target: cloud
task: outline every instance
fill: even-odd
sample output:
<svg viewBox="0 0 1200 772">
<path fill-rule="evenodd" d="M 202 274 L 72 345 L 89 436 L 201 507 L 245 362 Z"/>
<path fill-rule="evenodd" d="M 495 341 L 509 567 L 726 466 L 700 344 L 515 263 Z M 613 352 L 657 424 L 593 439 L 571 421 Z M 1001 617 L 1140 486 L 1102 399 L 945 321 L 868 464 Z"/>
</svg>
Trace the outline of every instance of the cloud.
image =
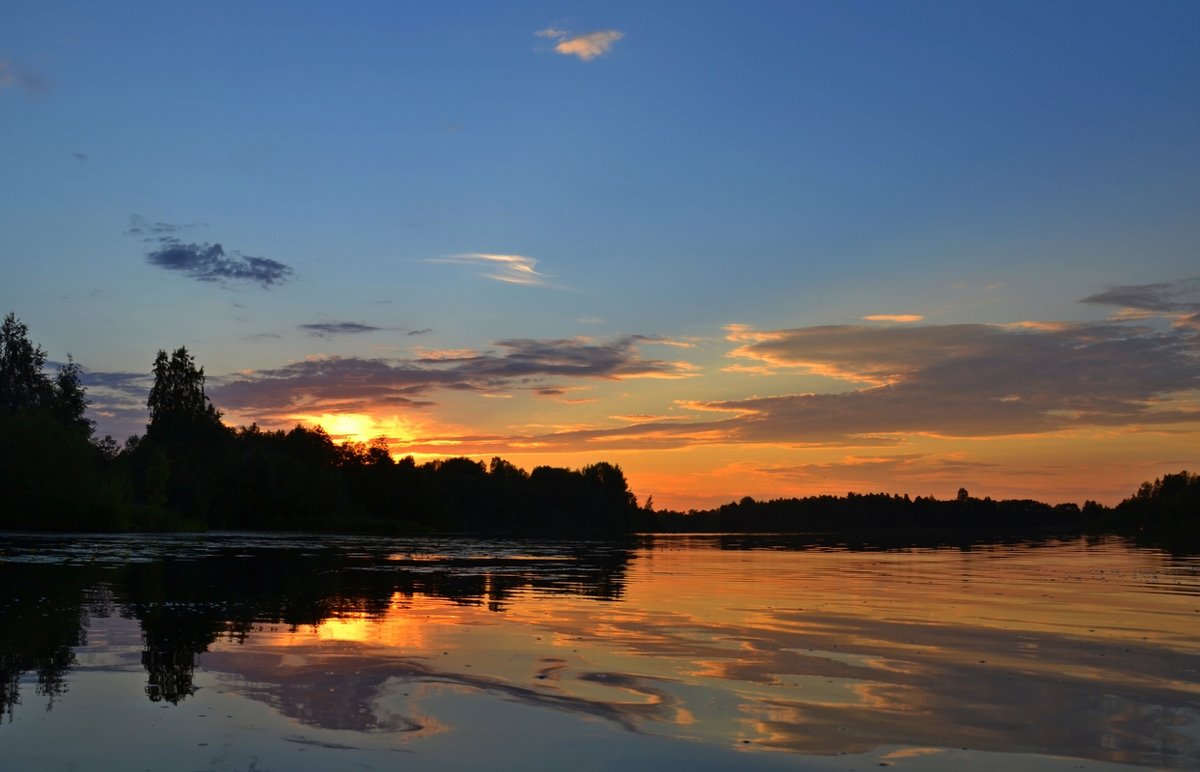
<svg viewBox="0 0 1200 772">
<path fill-rule="evenodd" d="M 147 395 L 152 383 L 152 377 L 148 373 L 116 372 L 95 372 L 84 370 L 81 376 L 81 383 L 85 387 L 90 404 L 89 409 L 90 416 L 96 420 L 96 436 L 111 435 L 120 441 L 133 434 L 144 432 L 147 419 L 146 404 Z"/>
<path fill-rule="evenodd" d="M 686 349 L 693 349 L 697 348 L 697 344 L 688 340 L 682 340 L 670 338 L 662 336 L 638 335 L 633 337 L 638 341 L 646 343 Z"/>
<path fill-rule="evenodd" d="M 1071 324 L 1045 330 L 978 324 L 893 328 L 834 326 L 775 331 L 733 352 L 736 356 L 864 384 L 860 389 L 831 394 L 794 394 L 705 402 L 708 409 L 741 410 L 736 436 L 747 441 L 847 440 L 856 436 L 908 433 L 977 437 L 1049 432 L 1082 425 L 1126 425 L 1200 420 L 1200 410 L 1193 401 L 1168 406 L 1166 397 L 1200 389 L 1200 361 L 1193 340 L 1178 331 L 1163 332 L 1122 323 Z"/>
<path fill-rule="evenodd" d="M 1175 327 L 1164 331 L 1130 323 L 1099 322 L 1030 327 L 974 324 L 914 327 L 836 326 L 760 331 L 738 326 L 730 336 L 747 342 L 735 350 L 740 359 L 840 377 L 850 387 L 828 393 L 786 393 L 718 400 L 676 400 L 677 407 L 696 412 L 696 421 L 654 419 L 627 425 L 488 439 L 488 448 L 535 447 L 541 450 L 591 448 L 662 449 L 711 444 L 852 447 L 887 447 L 901 444 L 905 435 L 978 438 L 1051 433 L 1087 427 L 1142 428 L 1200 422 L 1200 353 L 1191 330 Z"/>
<path fill-rule="evenodd" d="M 558 53 L 564 55 L 575 56 L 584 61 L 588 61 L 606 54 L 624 35 L 621 31 L 607 30 L 593 32 L 573 37 L 560 38 L 553 49 Z"/>
<path fill-rule="evenodd" d="M 49 90 L 50 84 L 45 78 L 38 74 L 23 68 L 8 59 L 0 59 L 0 90 L 11 87 L 21 89 L 28 96 L 34 97 L 43 94 Z"/>
<path fill-rule="evenodd" d="M 81 163 L 85 163 L 90 160 L 89 156 L 79 151 L 75 151 L 70 154 L 72 158 Z"/>
<path fill-rule="evenodd" d="M 405 335 L 411 336 L 415 336 L 424 335 L 432 332 L 432 328 L 422 328 L 408 331 Z"/>
<path fill-rule="evenodd" d="M 495 394 L 508 390 L 534 390 L 560 387 L 555 384 L 562 379 L 684 378 L 690 374 L 687 364 L 642 357 L 636 335 L 600 342 L 583 339 L 516 339 L 499 341 L 491 351 L 430 352 L 418 358 L 393 360 L 346 357 L 319 357 L 244 376 L 233 376 L 209 390 L 217 407 L 251 415 L 265 424 L 298 412 L 328 412 L 375 409 L 383 405 L 420 406 L 431 404 L 424 398 L 438 390 L 470 391 Z"/>
<path fill-rule="evenodd" d="M 286 282 L 293 270 L 284 263 L 268 258 L 243 255 L 239 252 L 226 253 L 221 244 L 207 244 L 185 243 L 173 237 L 161 237 L 157 242 L 161 245 L 147 254 L 147 259 L 150 264 L 169 270 L 181 272 L 194 279 L 207 282 L 248 281 L 256 283 L 266 288 Z"/>
<path fill-rule="evenodd" d="M 915 323 L 923 321 L 924 317 L 918 314 L 875 314 L 862 317 L 865 321 L 891 322 L 896 323 Z"/>
<path fill-rule="evenodd" d="M 485 253 L 466 253 L 439 258 L 431 258 L 425 261 L 431 263 L 454 263 L 481 266 L 487 269 L 481 276 L 505 283 L 535 286 L 549 286 L 546 276 L 536 271 L 537 259 L 528 256 Z"/>
<path fill-rule="evenodd" d="M 192 224 L 175 224 L 163 222 L 148 223 L 141 215 L 133 214 L 130 218 L 129 227 L 122 233 L 129 235 L 146 237 L 145 241 L 156 241 L 159 237 L 171 235 L 196 226 Z"/>
<path fill-rule="evenodd" d="M 597 31 L 574 36 L 569 30 L 551 26 L 533 33 L 537 36 L 555 40 L 554 51 L 562 55 L 575 56 L 584 61 L 588 61 L 606 54 L 618 41 L 624 37 L 624 33 L 613 29 Z"/>
<path fill-rule="evenodd" d="M 1172 317 L 1178 324 L 1200 329 L 1200 277 L 1192 277 L 1176 281 L 1141 285 L 1117 286 L 1085 298 L 1080 302 L 1120 307 L 1125 310 L 1120 316 L 1124 318 L 1135 318 L 1158 315 Z"/>
<path fill-rule="evenodd" d="M 299 324 L 299 329 L 303 330 L 316 337 L 328 337 L 337 335 L 367 333 L 380 331 L 382 328 L 355 322 L 330 322 L 326 323 Z"/>
</svg>

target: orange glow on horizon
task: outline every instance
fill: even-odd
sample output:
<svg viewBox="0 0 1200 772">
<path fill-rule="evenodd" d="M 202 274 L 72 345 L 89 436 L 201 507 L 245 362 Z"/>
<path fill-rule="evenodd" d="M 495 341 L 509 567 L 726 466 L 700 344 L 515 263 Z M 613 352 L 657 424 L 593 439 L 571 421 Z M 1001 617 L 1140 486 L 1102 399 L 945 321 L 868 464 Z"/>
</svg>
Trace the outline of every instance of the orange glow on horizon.
<svg viewBox="0 0 1200 772">
<path fill-rule="evenodd" d="M 474 393 L 453 395 L 432 409 L 395 414 L 391 405 L 377 411 L 368 405 L 355 412 L 320 411 L 283 415 L 271 423 L 285 430 L 297 424 L 322 427 L 336 443 L 365 443 L 383 437 L 394 460 L 410 456 L 419 464 L 440 459 L 463 457 L 486 464 L 497 455 L 529 473 L 539 465 L 576 469 L 602 461 L 620 466 L 640 504 L 653 497 L 655 509 L 705 510 L 749 496 L 757 500 L 854 493 L 876 493 L 953 498 L 961 487 L 974 496 L 1001 499 L 1035 499 L 1053 504 L 1094 500 L 1111 506 L 1133 494 L 1142 482 L 1196 466 L 1188 424 L 1130 428 L 1087 427 L 1050 433 L 984 437 L 950 437 L 911 432 L 803 444 L 738 442 L 736 436 L 715 426 L 710 416 L 749 414 L 751 409 L 675 398 L 668 410 L 622 394 L 601 397 L 598 407 L 572 406 L 568 421 L 557 421 L 559 405 L 533 393 L 506 400 L 484 399 Z M 1163 409 L 1187 410 L 1191 401 L 1183 398 L 1163 404 Z M 454 415 L 454 422 L 441 421 L 441 415 Z M 1164 465 L 1163 459 L 1179 459 L 1174 465 Z"/>
</svg>

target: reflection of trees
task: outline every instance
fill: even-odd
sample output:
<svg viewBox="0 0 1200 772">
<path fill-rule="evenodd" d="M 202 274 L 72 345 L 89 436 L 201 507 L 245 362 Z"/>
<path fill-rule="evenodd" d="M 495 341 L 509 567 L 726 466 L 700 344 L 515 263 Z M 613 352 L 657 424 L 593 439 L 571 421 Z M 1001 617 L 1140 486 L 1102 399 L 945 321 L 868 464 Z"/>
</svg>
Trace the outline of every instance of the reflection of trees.
<svg viewBox="0 0 1200 772">
<path fill-rule="evenodd" d="M 147 672 L 146 693 L 151 700 L 176 703 L 194 693 L 193 679 L 197 655 L 206 651 L 222 628 L 221 611 L 209 603 L 204 580 L 196 562 L 164 560 L 148 564 L 134 564 L 126 571 L 124 615 L 137 618 L 141 626 L 144 646 L 141 661 Z"/>
<path fill-rule="evenodd" d="M 153 701 L 166 701 L 174 704 L 194 693 L 193 678 L 198 655 L 206 651 L 224 626 L 218 613 L 205 604 L 197 606 L 158 605 L 143 609 L 138 617 L 142 628 L 144 647 L 141 659 L 147 673 L 146 695 Z"/>
<path fill-rule="evenodd" d="M 59 566 L 32 565 L 16 563 L 0 563 L 0 584 L 11 593 L 18 588 L 36 588 L 36 592 L 12 594 L 0 601 L 0 717 L 11 720 L 15 706 L 20 703 L 20 684 L 25 673 L 33 672 L 37 675 L 36 695 L 48 698 L 47 709 L 51 708 L 55 700 L 67 691 L 65 677 L 75 660 L 72 647 L 85 644 L 83 593 L 78 571 Z"/>
<path fill-rule="evenodd" d="M 493 553 L 469 554 L 480 543 L 441 544 L 452 555 L 423 560 L 408 553 L 398 559 L 392 546 L 356 543 L 353 551 L 344 545 L 295 542 L 288 545 L 247 546 L 235 540 L 189 559 L 170 557 L 124 565 L 116 572 L 62 565 L 0 562 L 0 580 L 12 596 L 0 601 L 0 714 L 11 717 L 25 673 L 37 672 L 37 694 L 54 699 L 66 691 L 65 677 L 74 663 L 73 647 L 85 644 L 85 621 L 89 611 L 107 613 L 88 602 L 88 587 L 103 584 L 121 615 L 139 621 L 143 642 L 142 662 L 147 674 L 146 693 L 151 700 L 177 703 L 195 692 L 194 675 L 201 655 L 221 636 L 246 641 L 260 625 L 283 624 L 295 628 L 342 616 L 384 617 L 396 596 L 426 596 L 498 611 L 519 600 L 522 591 L 570 594 L 611 601 L 622 595 L 630 552 L 622 546 L 603 543 L 534 548 L 535 555 L 520 554 L 519 544 L 507 544 Z"/>
</svg>

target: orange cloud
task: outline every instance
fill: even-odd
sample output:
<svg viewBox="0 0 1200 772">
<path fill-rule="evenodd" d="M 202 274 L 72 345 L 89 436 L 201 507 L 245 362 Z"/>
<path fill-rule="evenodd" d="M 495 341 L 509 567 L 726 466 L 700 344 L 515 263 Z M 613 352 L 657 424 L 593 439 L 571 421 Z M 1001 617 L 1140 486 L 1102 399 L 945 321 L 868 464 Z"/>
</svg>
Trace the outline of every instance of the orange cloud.
<svg viewBox="0 0 1200 772">
<path fill-rule="evenodd" d="M 557 53 L 564 55 L 575 56 L 584 61 L 588 61 L 606 54 L 616 42 L 624 37 L 624 33 L 612 29 L 588 33 L 572 37 L 564 37 L 558 40 L 554 48 Z M 542 30 L 543 34 L 551 30 Z"/>
<path fill-rule="evenodd" d="M 865 321 L 875 321 L 901 323 L 916 323 L 924 320 L 924 316 L 917 314 L 875 314 L 862 317 Z"/>
</svg>

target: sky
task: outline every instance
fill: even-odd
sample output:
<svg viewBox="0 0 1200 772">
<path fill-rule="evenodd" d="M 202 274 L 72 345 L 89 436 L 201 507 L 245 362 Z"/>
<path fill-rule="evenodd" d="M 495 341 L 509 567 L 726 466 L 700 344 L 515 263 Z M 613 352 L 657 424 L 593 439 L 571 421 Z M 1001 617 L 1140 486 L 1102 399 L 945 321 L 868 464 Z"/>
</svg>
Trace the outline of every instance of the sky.
<svg viewBox="0 0 1200 772">
<path fill-rule="evenodd" d="M 1116 503 L 1144 481 L 1200 464 L 1200 3 L 1182 1 L 919 2 L 104 3 L 7 0 L 0 34 L 0 313 L 14 312 L 53 361 L 81 363 L 99 435 L 142 433 L 154 354 L 186 346 L 206 372 L 208 393 L 228 424 L 276 428 L 320 424 L 337 440 L 386 437 L 395 456 L 505 458 L 522 467 L 619 463 L 640 499 L 661 508 L 704 508 L 736 499 L 872 492 L 1009 497 Z"/>
</svg>

